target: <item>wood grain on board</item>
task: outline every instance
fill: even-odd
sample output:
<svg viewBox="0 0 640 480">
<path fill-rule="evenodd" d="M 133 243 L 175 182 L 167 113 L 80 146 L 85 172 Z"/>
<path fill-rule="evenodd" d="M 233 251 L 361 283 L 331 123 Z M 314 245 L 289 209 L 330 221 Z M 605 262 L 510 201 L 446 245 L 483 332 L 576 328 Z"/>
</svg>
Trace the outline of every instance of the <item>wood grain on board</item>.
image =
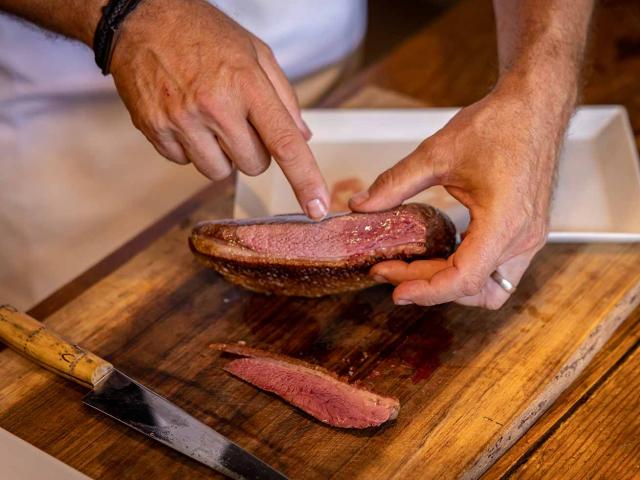
<svg viewBox="0 0 640 480">
<path fill-rule="evenodd" d="M 200 196 L 197 209 L 174 217 L 172 226 L 111 273 L 105 273 L 46 318 L 46 325 L 104 358 L 294 478 L 382 478 L 477 477 L 504 453 L 577 377 L 610 336 L 640 302 L 640 244 L 568 244 L 547 246 L 536 258 L 512 299 L 497 313 L 451 305 L 428 308 L 393 306 L 388 286 L 321 299 L 289 299 L 248 293 L 228 284 L 193 261 L 185 240 L 192 225 L 200 219 L 229 216 L 233 191 L 228 181 Z M 0 426 L 94 478 L 116 478 L 217 476 L 214 472 L 82 406 L 84 388 L 40 368 L 6 348 L 0 352 Z M 482 97 L 494 80 L 495 52 L 489 2 L 465 1 L 426 28 L 371 71 L 354 82 L 350 94 L 368 85 L 391 88 L 431 105 L 461 105 Z M 398 419 L 384 428 L 357 432 L 328 428 L 277 399 L 231 377 L 219 368 L 227 361 L 207 345 L 238 340 L 320 364 L 384 394 L 399 396 L 402 406 Z M 631 110 L 633 126 L 638 126 L 637 112 Z"/>
<path fill-rule="evenodd" d="M 484 474 L 483 480 L 506 478 L 617 478 L 638 478 L 640 474 L 640 422 L 640 388 L 636 373 L 630 373 L 630 369 L 637 369 L 637 351 L 640 346 L 640 308 L 637 308 L 618 329 L 585 370 L 542 417 Z M 562 476 L 556 469 L 561 465 Z"/>
<path fill-rule="evenodd" d="M 572 478 L 609 478 L 634 480 L 640 477 L 640 417 L 638 413 L 640 409 L 640 350 L 636 346 L 622 364 L 579 409 L 568 422 L 564 422 L 525 462 L 511 473 L 515 478 L 560 478 L 570 472 Z"/>
<path fill-rule="evenodd" d="M 229 215 L 231 192 L 228 184 L 222 198 L 213 196 L 203 206 L 138 255 L 47 319 L 47 325 L 100 355 L 295 478 L 369 478 L 373 476 L 408 478 L 423 474 L 476 476 L 524 432 L 574 378 L 638 301 L 640 249 L 635 245 L 550 245 L 538 256 L 513 299 L 500 311 L 492 312 L 449 305 L 427 309 L 392 306 L 387 287 L 322 299 L 289 299 L 252 294 L 231 286 L 193 262 L 185 243 L 190 226 L 200 219 Z M 212 474 L 206 469 L 81 406 L 82 388 L 46 372 L 7 349 L 0 353 L 0 425 L 92 477 L 111 478 L 120 476 Z M 207 347 L 212 342 L 241 340 L 324 365 L 340 374 L 349 375 L 382 393 L 397 395 L 403 404 L 399 419 L 385 429 L 362 432 L 341 431 L 324 426 L 278 400 L 226 375 L 220 368 L 225 361 Z"/>
<path fill-rule="evenodd" d="M 572 380 L 637 301 L 640 273 L 632 267 L 640 258 L 640 251 L 634 245 L 557 245 L 542 251 L 513 299 L 498 313 L 447 305 L 428 309 L 392 306 L 387 287 L 323 299 L 287 299 L 257 295 L 236 289 L 194 263 L 184 241 L 194 221 L 220 214 L 215 200 L 94 287 L 47 319 L 47 325 L 93 351 L 166 396 L 191 413 L 296 478 L 359 478 L 454 474 L 475 476 L 516 439 Z M 0 365 L 1 426 L 92 477 L 109 478 L 128 476 L 206 474 L 206 469 L 81 406 L 83 389 L 38 367 L 9 350 L 3 350 Z M 397 395 L 403 404 L 398 420 L 384 429 L 359 433 L 328 428 L 272 397 L 230 377 L 219 368 L 226 362 L 207 347 L 212 342 L 240 340 L 321 364 L 341 374 L 350 375 L 382 393 Z"/>
</svg>

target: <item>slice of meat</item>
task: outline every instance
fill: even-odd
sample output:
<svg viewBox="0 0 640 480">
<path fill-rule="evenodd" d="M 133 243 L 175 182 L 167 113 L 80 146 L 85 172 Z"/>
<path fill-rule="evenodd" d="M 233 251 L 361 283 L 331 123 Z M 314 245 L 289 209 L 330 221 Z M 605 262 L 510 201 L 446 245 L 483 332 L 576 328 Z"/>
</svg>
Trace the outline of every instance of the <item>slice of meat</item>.
<svg viewBox="0 0 640 480">
<path fill-rule="evenodd" d="M 226 371 L 259 388 L 273 393 L 317 419 L 334 427 L 349 428 L 365 428 L 378 426 L 397 417 L 400 406 L 398 399 L 378 395 L 367 390 L 350 384 L 328 371 L 318 366 L 287 357 L 240 345 L 220 344 L 211 344 L 210 348 L 244 357 L 232 361 L 224 367 Z"/>
<path fill-rule="evenodd" d="M 314 222 L 301 215 L 288 215 L 240 221 L 230 220 L 204 222 L 197 225 L 190 236 L 190 246 L 196 257 L 221 274 L 229 281 L 254 291 L 277 294 L 314 297 L 370 287 L 376 283 L 368 274 L 370 267 L 381 261 L 392 259 L 409 260 L 439 257 L 446 257 L 452 253 L 455 243 L 455 227 L 446 215 L 432 207 L 420 204 L 407 204 L 384 212 L 368 213 L 350 213 L 332 216 L 320 222 Z"/>
</svg>

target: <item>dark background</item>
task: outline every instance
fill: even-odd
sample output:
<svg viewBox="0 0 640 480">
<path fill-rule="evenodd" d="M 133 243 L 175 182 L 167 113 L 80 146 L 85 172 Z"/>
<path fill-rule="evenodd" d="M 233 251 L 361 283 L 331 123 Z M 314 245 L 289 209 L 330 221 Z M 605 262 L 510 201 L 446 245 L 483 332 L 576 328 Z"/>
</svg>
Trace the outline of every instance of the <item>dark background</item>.
<svg viewBox="0 0 640 480">
<path fill-rule="evenodd" d="M 369 0 L 368 28 L 363 47 L 363 66 L 370 65 L 404 40 L 439 16 L 446 9 L 456 4 L 458 0 Z"/>
</svg>

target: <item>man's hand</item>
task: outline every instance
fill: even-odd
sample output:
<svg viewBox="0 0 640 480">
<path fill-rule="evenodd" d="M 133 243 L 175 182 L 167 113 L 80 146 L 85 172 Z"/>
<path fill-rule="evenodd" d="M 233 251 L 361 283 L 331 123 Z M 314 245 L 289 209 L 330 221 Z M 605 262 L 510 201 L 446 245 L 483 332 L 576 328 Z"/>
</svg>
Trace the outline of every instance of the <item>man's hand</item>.
<svg viewBox="0 0 640 480">
<path fill-rule="evenodd" d="M 446 260 L 419 260 L 408 264 L 401 261 L 387 261 L 374 266 L 371 272 L 377 279 L 398 285 L 393 294 L 394 301 L 399 304 L 416 303 L 422 305 L 431 305 L 453 301 L 463 304 L 499 308 L 509 296 L 489 275 L 496 269 L 514 284 L 518 282 L 535 254 L 545 242 L 553 173 L 555 166 L 557 143 L 551 139 L 557 137 L 559 128 L 543 115 L 532 115 L 530 103 L 518 93 L 498 89 L 482 100 L 460 111 L 445 127 L 422 143 L 415 151 L 378 177 L 366 194 L 352 198 L 351 207 L 359 211 L 373 211 L 391 208 L 432 185 L 444 185 L 447 191 L 470 210 L 471 222 L 463 241 L 457 251 Z"/>
<path fill-rule="evenodd" d="M 495 0 L 498 30 L 501 77 L 493 92 L 480 101 L 462 110 L 441 130 L 421 144 L 414 152 L 378 177 L 369 190 L 352 197 L 350 207 L 356 211 L 375 211 L 393 207 L 423 190 L 435 185 L 441 185 L 470 210 L 471 222 L 460 246 L 448 259 L 417 261 L 408 264 L 400 261 L 383 262 L 373 267 L 371 273 L 377 280 L 397 285 L 392 296 L 396 304 L 431 305 L 453 301 L 461 304 L 498 309 L 510 296 L 489 276 L 496 270 L 514 285 L 518 283 L 535 254 L 542 248 L 546 239 L 550 201 L 559 148 L 577 96 L 579 74 L 593 0 L 564 1 L 560 0 Z"/>
<path fill-rule="evenodd" d="M 271 154 L 283 170 L 305 212 L 312 218 L 322 218 L 327 212 L 328 196 L 326 186 L 307 143 L 311 133 L 302 119 L 295 94 L 267 45 L 203 0 L 155 0 L 143 3 L 125 20 L 114 54 L 111 69 L 118 91 L 130 112 L 133 121 L 162 155 L 180 164 L 192 162 L 199 171 L 214 181 L 228 176 L 234 166 L 248 175 L 258 175 L 268 168 Z"/>
<path fill-rule="evenodd" d="M 118 90 L 131 114 L 132 120 L 162 155 L 180 164 L 191 162 L 207 177 L 216 180 L 228 176 L 234 166 L 246 174 L 256 175 L 266 170 L 272 155 L 282 169 L 306 214 L 316 220 L 326 215 L 329 198 L 327 188 L 307 143 L 311 133 L 303 121 L 295 94 L 268 46 L 204 0 L 150 0 L 142 2 L 123 22 L 110 67 Z M 0 10 L 15 14 L 48 29 L 79 40 L 90 46 L 105 0 L 0 0 Z"/>
</svg>

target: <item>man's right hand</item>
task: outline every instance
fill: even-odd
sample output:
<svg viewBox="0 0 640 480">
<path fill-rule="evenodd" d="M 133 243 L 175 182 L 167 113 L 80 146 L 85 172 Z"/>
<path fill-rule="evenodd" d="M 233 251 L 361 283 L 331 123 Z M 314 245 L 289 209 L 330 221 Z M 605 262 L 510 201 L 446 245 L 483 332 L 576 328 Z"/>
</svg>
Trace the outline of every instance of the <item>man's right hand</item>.
<svg viewBox="0 0 640 480">
<path fill-rule="evenodd" d="M 296 96 L 268 46 L 204 0 L 155 0 L 142 3 L 123 23 L 111 65 L 111 70 L 118 90 L 131 115 L 133 122 L 164 157 L 181 164 L 192 162 L 199 171 L 215 181 L 231 174 L 232 166 L 249 175 L 259 175 L 269 166 L 271 155 L 276 160 L 290 183 L 303 210 L 312 218 L 319 219 L 327 213 L 328 194 L 326 185 L 307 143 L 311 133 L 302 119 Z"/>
</svg>

